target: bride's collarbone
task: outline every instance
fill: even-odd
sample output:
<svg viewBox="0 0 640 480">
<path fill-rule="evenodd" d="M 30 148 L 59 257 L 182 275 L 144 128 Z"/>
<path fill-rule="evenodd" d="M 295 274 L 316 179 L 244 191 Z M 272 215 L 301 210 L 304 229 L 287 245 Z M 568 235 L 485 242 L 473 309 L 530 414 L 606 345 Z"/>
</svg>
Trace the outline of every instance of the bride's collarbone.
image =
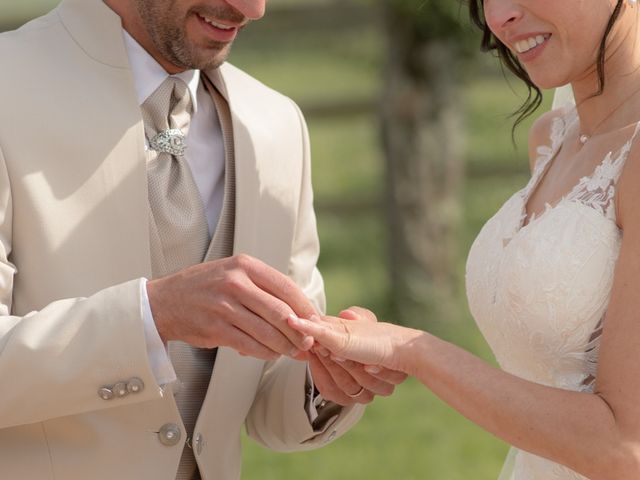
<svg viewBox="0 0 640 480">
<path fill-rule="evenodd" d="M 540 213 L 546 208 L 546 205 L 554 205 L 570 192 L 580 181 L 583 178 L 592 175 L 595 170 L 601 162 L 601 160 L 594 160 L 595 155 L 588 152 L 574 152 L 560 151 L 556 157 L 539 180 L 536 187 L 532 192 L 529 198 L 528 207 L 529 213 L 535 212 Z"/>
</svg>

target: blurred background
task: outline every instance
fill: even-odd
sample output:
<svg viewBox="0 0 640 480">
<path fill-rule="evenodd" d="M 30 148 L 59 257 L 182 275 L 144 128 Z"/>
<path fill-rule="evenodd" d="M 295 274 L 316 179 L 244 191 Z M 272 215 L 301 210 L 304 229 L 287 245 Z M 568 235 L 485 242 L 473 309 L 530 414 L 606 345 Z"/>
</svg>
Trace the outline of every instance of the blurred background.
<svg viewBox="0 0 640 480">
<path fill-rule="evenodd" d="M 523 102 L 527 93 L 517 81 L 503 72 L 492 54 L 479 54 L 480 33 L 468 24 L 466 5 L 450 0 L 269 0 L 267 17 L 243 30 L 230 57 L 231 62 L 297 101 L 308 119 L 312 145 L 316 210 L 322 249 L 320 267 L 325 279 L 329 314 L 355 304 L 373 309 L 381 319 L 428 330 L 494 362 L 468 311 L 464 291 L 464 268 L 467 251 L 484 222 L 529 178 L 525 135 L 531 120 L 525 121 L 512 136 L 513 114 Z M 415 381 L 409 379 L 392 397 L 376 399 L 358 426 L 334 444 L 313 452 L 286 454 L 270 453 L 246 438 L 243 478 L 251 480 L 399 479 L 491 480 L 497 478 L 508 447 L 457 414 Z M 12 29 L 56 6 L 58 0 L 0 0 L 0 31 Z M 549 108 L 550 96 L 546 93 L 541 112 Z"/>
</svg>

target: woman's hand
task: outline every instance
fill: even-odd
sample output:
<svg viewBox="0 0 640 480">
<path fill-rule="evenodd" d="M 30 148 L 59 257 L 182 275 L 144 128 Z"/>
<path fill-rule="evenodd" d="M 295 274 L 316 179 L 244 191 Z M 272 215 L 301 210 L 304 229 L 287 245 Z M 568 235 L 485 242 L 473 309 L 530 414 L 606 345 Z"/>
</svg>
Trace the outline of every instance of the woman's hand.
<svg viewBox="0 0 640 480">
<path fill-rule="evenodd" d="M 313 337 L 319 344 L 327 349 L 336 357 L 367 365 L 366 369 L 372 373 L 378 373 L 380 367 L 405 372 L 406 358 L 409 353 L 413 341 L 420 336 L 423 332 L 387 323 L 377 323 L 375 315 L 368 310 L 357 307 L 352 307 L 342 314 L 351 318 L 343 318 L 327 316 L 322 319 L 316 318 L 309 320 L 290 318 L 289 323 L 291 327 L 305 334 Z"/>
</svg>

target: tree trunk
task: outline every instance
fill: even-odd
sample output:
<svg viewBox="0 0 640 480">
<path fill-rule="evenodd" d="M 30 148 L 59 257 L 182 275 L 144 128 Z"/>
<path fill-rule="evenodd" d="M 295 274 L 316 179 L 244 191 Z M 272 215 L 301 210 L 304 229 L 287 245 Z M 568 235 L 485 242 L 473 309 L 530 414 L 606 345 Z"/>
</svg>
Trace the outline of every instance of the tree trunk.
<svg viewBox="0 0 640 480">
<path fill-rule="evenodd" d="M 382 105 L 382 127 L 387 169 L 387 202 L 390 232 L 389 239 L 392 285 L 392 302 L 401 322 L 414 325 L 433 320 L 435 316 L 445 316 L 451 312 L 457 285 L 459 224 L 461 215 L 460 198 L 463 175 L 463 133 L 460 110 L 460 95 L 457 86 L 457 47 L 453 39 L 427 40 L 420 33 L 409 16 L 388 7 L 385 15 L 388 31 L 388 46 L 385 89 Z"/>
</svg>

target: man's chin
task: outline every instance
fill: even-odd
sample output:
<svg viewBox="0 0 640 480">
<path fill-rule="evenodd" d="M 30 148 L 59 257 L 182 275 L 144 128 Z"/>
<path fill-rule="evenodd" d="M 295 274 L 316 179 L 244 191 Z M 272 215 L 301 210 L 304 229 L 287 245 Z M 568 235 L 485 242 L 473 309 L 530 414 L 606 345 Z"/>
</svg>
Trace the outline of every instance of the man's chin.
<svg viewBox="0 0 640 480">
<path fill-rule="evenodd" d="M 221 48 L 215 48 L 203 49 L 200 51 L 191 68 L 202 70 L 208 70 L 217 68 L 227 61 L 231 48 L 231 43 Z"/>
</svg>

